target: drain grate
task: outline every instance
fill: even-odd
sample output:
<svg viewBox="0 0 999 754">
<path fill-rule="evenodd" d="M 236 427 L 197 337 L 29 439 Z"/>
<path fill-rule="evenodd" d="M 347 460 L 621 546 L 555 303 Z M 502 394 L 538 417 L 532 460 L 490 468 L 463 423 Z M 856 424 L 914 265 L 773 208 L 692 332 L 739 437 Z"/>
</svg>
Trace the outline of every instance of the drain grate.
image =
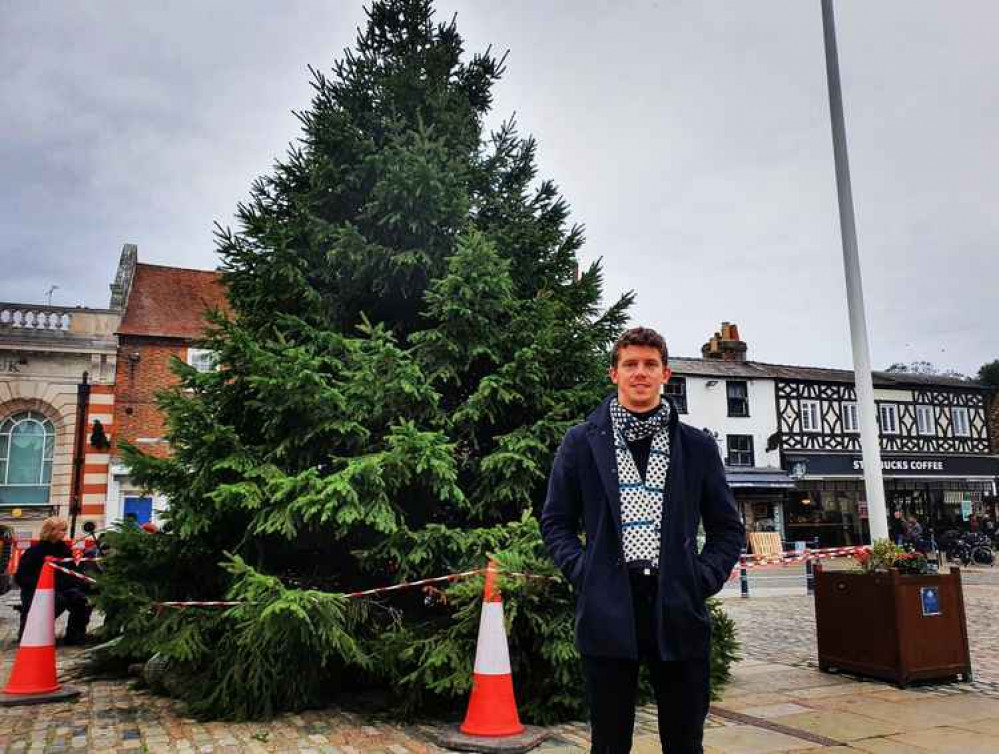
<svg viewBox="0 0 999 754">
<path fill-rule="evenodd" d="M 836 746 L 848 746 L 846 743 L 805 731 L 800 730 L 765 719 L 713 706 L 710 709 L 710 714 L 732 721 L 780 733 L 812 743 L 827 747 Z"/>
</svg>

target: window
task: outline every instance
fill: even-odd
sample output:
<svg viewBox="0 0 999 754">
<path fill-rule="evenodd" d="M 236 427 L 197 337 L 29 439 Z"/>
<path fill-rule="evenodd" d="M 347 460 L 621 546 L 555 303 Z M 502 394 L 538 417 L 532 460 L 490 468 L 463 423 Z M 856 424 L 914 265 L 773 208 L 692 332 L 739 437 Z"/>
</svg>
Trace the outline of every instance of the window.
<svg viewBox="0 0 999 754">
<path fill-rule="evenodd" d="M 734 466 L 750 467 L 754 466 L 753 438 L 751 435 L 727 435 L 728 455 L 728 466 Z"/>
<path fill-rule="evenodd" d="M 802 401 L 800 405 L 801 407 L 801 416 L 802 430 L 806 432 L 820 432 L 819 405 L 818 401 Z"/>
<path fill-rule="evenodd" d="M 933 411 L 931 406 L 925 405 L 916 405 L 917 430 L 920 435 L 931 435 L 935 434 L 935 430 L 933 418 Z"/>
<path fill-rule="evenodd" d="M 727 381 L 727 390 L 728 416 L 733 417 L 749 417 L 748 391 L 747 383 L 743 381 Z"/>
<path fill-rule="evenodd" d="M 954 407 L 951 409 L 952 419 L 952 431 L 955 436 L 970 436 L 970 430 L 969 415 L 967 407 Z"/>
<path fill-rule="evenodd" d="M 39 504 L 49 502 L 49 497 L 55 441 L 55 433 L 53 423 L 37 412 L 22 412 L 8 418 L 0 424 L 0 503 L 17 504 Z"/>
<path fill-rule="evenodd" d="M 191 348 L 187 348 L 187 363 L 193 367 L 199 372 L 210 372 L 217 370 L 217 358 L 215 352 L 209 349 Z"/>
<path fill-rule="evenodd" d="M 843 431 L 849 433 L 855 433 L 859 432 L 858 408 L 856 402 L 844 402 L 842 405 L 842 411 Z"/>
<path fill-rule="evenodd" d="M 686 414 L 688 411 L 687 406 L 686 383 L 685 378 L 672 376 L 665 386 L 665 394 L 671 399 L 679 414 Z"/>
<path fill-rule="evenodd" d="M 898 434 L 898 429 L 897 406 L 893 404 L 880 404 L 879 409 L 881 434 Z"/>
</svg>

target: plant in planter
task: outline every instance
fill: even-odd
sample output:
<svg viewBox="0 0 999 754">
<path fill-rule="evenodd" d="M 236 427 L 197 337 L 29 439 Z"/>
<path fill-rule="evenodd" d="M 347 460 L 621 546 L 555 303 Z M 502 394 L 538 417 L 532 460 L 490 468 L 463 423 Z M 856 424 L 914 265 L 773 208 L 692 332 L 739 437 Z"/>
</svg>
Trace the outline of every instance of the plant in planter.
<svg viewBox="0 0 999 754">
<path fill-rule="evenodd" d="M 924 553 L 910 552 L 887 540 L 876 540 L 870 550 L 861 550 L 854 554 L 853 558 L 865 573 L 878 572 L 886 572 L 892 569 L 897 569 L 900 573 L 918 575 L 930 573 L 929 563 Z"/>
<path fill-rule="evenodd" d="M 970 681 L 971 672 L 963 598 L 959 569 L 953 567 L 949 574 L 930 573 L 926 555 L 908 552 L 886 540 L 878 540 L 868 550 L 854 555 L 861 569 L 850 571 L 824 571 L 819 564 L 815 569 L 815 606 L 819 665 L 821 670 L 838 669 L 891 680 L 903 687 L 912 680 L 952 678 L 959 675 Z"/>
</svg>

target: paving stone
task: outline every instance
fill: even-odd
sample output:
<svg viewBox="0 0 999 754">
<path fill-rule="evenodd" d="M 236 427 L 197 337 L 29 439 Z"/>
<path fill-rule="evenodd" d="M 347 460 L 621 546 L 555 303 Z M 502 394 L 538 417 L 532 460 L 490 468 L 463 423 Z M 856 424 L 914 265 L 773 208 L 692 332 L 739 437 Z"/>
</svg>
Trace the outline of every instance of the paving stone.
<svg viewBox="0 0 999 754">
<path fill-rule="evenodd" d="M 740 725 L 706 731 L 704 739 L 705 751 L 714 754 L 767 754 L 771 752 L 785 752 L 797 749 L 804 750 L 821 748 L 819 744 L 810 744 L 806 741 L 777 732 L 756 727 Z"/>
<path fill-rule="evenodd" d="M 774 719 L 802 713 L 810 712 L 809 708 L 790 702 L 786 702 L 778 704 L 772 704 L 764 706 L 747 708 L 740 710 L 744 714 L 764 719 Z"/>
<path fill-rule="evenodd" d="M 906 728 L 898 724 L 838 710 L 814 711 L 785 717 L 780 720 L 781 725 L 826 737 L 841 742 L 847 742 L 864 738 L 890 735 L 902 732 Z"/>
</svg>

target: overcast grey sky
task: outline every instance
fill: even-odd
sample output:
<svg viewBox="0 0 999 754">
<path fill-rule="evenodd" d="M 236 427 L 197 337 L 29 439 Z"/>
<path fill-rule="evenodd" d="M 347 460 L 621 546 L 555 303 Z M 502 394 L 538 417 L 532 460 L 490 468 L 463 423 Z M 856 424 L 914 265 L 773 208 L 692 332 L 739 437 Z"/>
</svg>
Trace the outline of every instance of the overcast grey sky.
<svg viewBox="0 0 999 754">
<path fill-rule="evenodd" d="M 584 259 L 604 257 L 608 295 L 636 289 L 635 321 L 662 329 L 676 354 L 693 355 L 723 319 L 737 322 L 754 360 L 847 367 L 851 365 L 831 146 L 819 0 L 661 0 L 650 2 L 440 0 L 440 18 L 456 13 L 469 50 L 510 48 L 507 74 L 496 90 L 495 123 L 515 112 L 523 131 L 538 137 L 542 175 L 555 179 L 587 231 Z M 364 19 L 360 2 L 34 2 L 0 1 L 0 301 L 40 302 L 55 283 L 54 304 L 104 306 L 122 243 L 138 243 L 141 262 L 214 268 L 213 221 L 229 224 L 235 205 L 299 131 L 291 110 L 309 105 L 308 64 L 328 70 Z M 848 137 L 874 365 L 923 359 L 968 372 L 999 356 L 999 329 L 995 324 L 999 226 L 999 44 L 999 5 L 993 0 L 838 0 L 837 15 Z"/>
</svg>

